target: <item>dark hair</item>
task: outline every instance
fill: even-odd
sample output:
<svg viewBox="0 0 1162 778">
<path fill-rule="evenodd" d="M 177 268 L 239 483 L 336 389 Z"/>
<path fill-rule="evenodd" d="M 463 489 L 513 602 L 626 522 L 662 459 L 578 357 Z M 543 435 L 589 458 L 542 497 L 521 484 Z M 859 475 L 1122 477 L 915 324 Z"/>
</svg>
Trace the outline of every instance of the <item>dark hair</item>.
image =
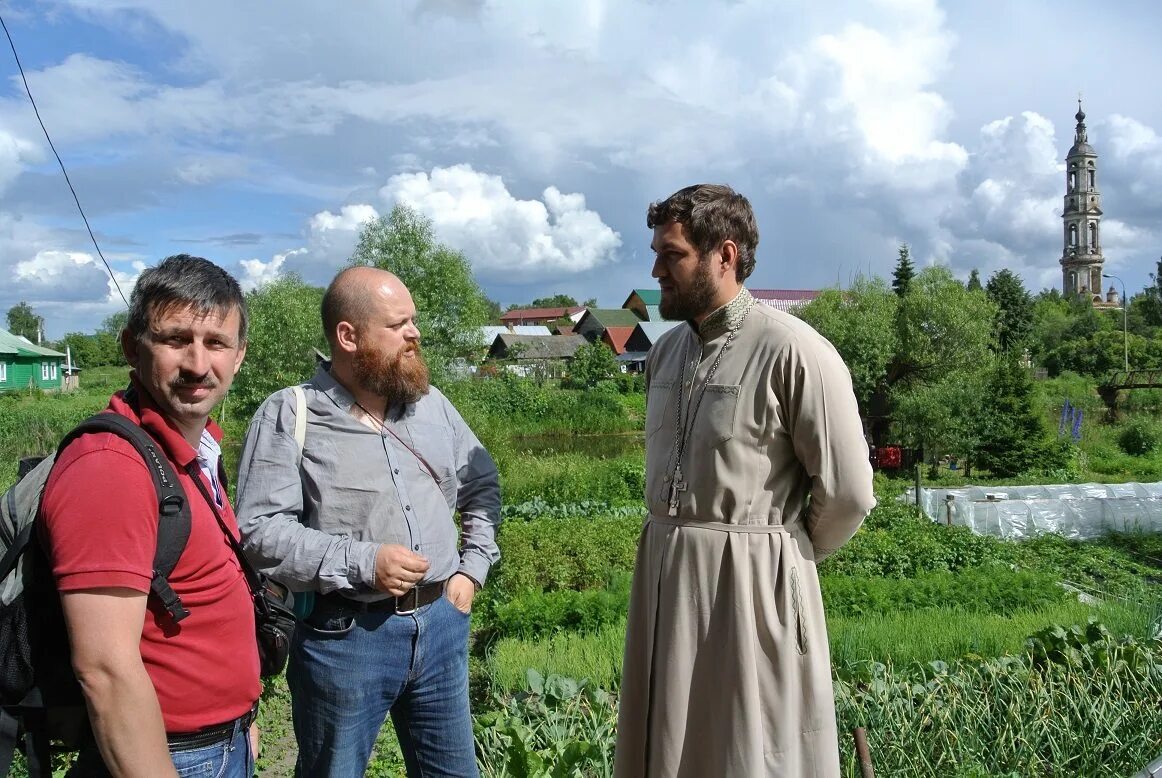
<svg viewBox="0 0 1162 778">
<path fill-rule="evenodd" d="M 755 253 L 759 240 L 758 230 L 752 207 L 747 199 L 726 185 L 698 184 L 681 189 L 664 200 L 652 203 L 648 208 L 647 225 L 650 229 L 674 222 L 681 223 L 695 248 L 703 256 L 716 249 L 726 240 L 732 240 L 738 248 L 738 259 L 736 267 L 736 279 L 741 282 L 752 273 L 755 265 Z"/>
<path fill-rule="evenodd" d="M 369 319 L 371 303 L 366 289 L 361 284 L 353 282 L 347 277 L 349 273 L 365 266 L 355 266 L 344 269 L 337 274 L 326 289 L 321 302 L 321 317 L 325 335 L 333 350 L 336 345 L 336 328 L 340 322 L 346 321 L 360 327 Z"/>
<path fill-rule="evenodd" d="M 245 343 L 248 329 L 248 315 L 243 294 L 237 281 L 223 269 L 206 259 L 185 254 L 168 256 L 156 266 L 145 270 L 141 273 L 131 294 L 127 325 L 128 331 L 139 340 L 148 332 L 152 318 L 168 310 L 180 308 L 192 308 L 200 313 L 220 312 L 226 316 L 235 307 L 240 313 L 239 340 Z"/>
</svg>

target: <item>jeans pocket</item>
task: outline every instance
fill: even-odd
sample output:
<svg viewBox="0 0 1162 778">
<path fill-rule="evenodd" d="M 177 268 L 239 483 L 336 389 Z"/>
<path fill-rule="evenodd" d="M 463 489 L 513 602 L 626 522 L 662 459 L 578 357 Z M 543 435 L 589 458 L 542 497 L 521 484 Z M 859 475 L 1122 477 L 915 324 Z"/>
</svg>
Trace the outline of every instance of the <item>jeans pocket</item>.
<svg viewBox="0 0 1162 778">
<path fill-rule="evenodd" d="M 297 626 L 306 628 L 306 635 L 321 638 L 342 638 L 351 632 L 355 625 L 355 616 L 348 614 L 338 614 L 324 615 L 317 611 Z"/>
<path fill-rule="evenodd" d="M 463 611 L 457 606 L 452 601 L 445 592 L 442 598 L 447 602 L 457 614 L 465 618 L 469 618 L 471 614 L 471 608 L 467 611 Z"/>
<path fill-rule="evenodd" d="M 225 770 L 229 743 L 220 743 L 210 746 L 184 751 L 171 752 L 171 758 L 178 776 L 182 778 L 199 778 L 205 776 L 220 776 Z"/>
</svg>

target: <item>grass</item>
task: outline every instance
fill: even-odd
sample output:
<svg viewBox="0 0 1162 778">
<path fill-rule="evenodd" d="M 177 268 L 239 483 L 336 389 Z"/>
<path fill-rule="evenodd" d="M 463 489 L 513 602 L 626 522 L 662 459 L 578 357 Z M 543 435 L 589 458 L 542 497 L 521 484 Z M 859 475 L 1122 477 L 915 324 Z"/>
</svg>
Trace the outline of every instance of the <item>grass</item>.
<svg viewBox="0 0 1162 778">
<path fill-rule="evenodd" d="M 1050 624 L 1085 623 L 1090 616 L 1098 617 L 1114 634 L 1128 634 L 1144 639 L 1150 626 L 1152 610 L 1139 606 L 1115 603 L 1092 607 L 1077 601 L 1034 610 L 1024 610 L 1005 615 L 993 613 L 967 612 L 953 608 L 899 613 L 864 614 L 860 616 L 827 618 L 833 666 L 840 667 L 863 661 L 891 662 L 898 665 L 938 660 L 949 661 L 969 655 L 995 657 L 1022 652 L 1026 636 Z"/>
<path fill-rule="evenodd" d="M 561 633 L 546 638 L 528 641 L 511 638 L 498 641 L 489 652 L 483 674 L 490 689 L 495 692 L 514 693 L 524 688 L 528 669 L 535 669 L 546 676 L 554 674 L 591 680 L 595 685 L 608 689 L 615 688 L 619 683 L 624 649 L 626 622 L 622 620 L 589 634 Z"/>
<path fill-rule="evenodd" d="M 1095 606 L 1074 602 L 1041 609 L 1017 611 L 1011 614 L 969 613 L 955 608 L 828 618 L 828 628 L 833 666 L 841 667 L 864 661 L 890 662 L 898 666 L 940 660 L 948 661 L 967 656 L 992 657 L 1021 653 L 1027 636 L 1051 624 L 1083 623 L 1092 616 L 1100 619 L 1115 634 L 1145 638 L 1158 611 L 1135 604 L 1111 603 Z M 507 637 L 496 642 L 488 653 L 481 676 L 493 692 L 514 693 L 524 687 L 527 670 L 532 668 L 545 675 L 555 674 L 575 678 L 586 678 L 606 689 L 619 685 L 625 630 L 624 619 L 588 634 L 560 633 L 533 641 Z"/>
</svg>

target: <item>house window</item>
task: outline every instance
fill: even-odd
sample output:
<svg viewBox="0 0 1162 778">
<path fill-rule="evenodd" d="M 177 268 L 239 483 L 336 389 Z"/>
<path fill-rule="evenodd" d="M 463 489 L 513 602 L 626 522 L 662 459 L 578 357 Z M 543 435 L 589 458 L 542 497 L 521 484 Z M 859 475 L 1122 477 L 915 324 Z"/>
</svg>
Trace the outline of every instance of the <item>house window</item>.
<svg viewBox="0 0 1162 778">
<path fill-rule="evenodd" d="M 1098 223 L 1092 220 L 1089 224 L 1089 247 L 1091 252 L 1096 251 L 1098 244 Z"/>
<path fill-rule="evenodd" d="M 1093 191 L 1095 188 L 1095 178 L 1096 172 L 1091 162 L 1088 171 L 1088 187 L 1089 191 Z"/>
<path fill-rule="evenodd" d="M 51 379 L 55 381 L 58 379 L 58 364 L 54 362 L 51 365 Z"/>
<path fill-rule="evenodd" d="M 49 363 L 41 363 L 41 369 L 42 381 L 46 381 L 49 380 Z"/>
<path fill-rule="evenodd" d="M 1071 170 L 1068 175 L 1068 191 L 1072 192 L 1076 191 L 1076 173 Z"/>
<path fill-rule="evenodd" d="M 1076 224 L 1069 224 L 1069 245 L 1072 247 L 1076 247 L 1078 244 L 1078 229 Z"/>
<path fill-rule="evenodd" d="M 7 382 L 7 363 L 0 362 L 0 383 Z"/>
</svg>

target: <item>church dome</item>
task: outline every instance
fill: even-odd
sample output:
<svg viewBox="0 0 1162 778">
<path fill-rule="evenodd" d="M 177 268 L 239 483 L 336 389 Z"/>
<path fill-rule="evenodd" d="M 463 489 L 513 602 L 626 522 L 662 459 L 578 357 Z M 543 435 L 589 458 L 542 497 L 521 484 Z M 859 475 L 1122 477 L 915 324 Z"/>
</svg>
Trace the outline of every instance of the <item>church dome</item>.
<svg viewBox="0 0 1162 778">
<path fill-rule="evenodd" d="M 1078 141 L 1070 149 L 1066 157 L 1071 157 L 1081 155 L 1097 156 L 1096 150 L 1087 141 Z"/>
</svg>

